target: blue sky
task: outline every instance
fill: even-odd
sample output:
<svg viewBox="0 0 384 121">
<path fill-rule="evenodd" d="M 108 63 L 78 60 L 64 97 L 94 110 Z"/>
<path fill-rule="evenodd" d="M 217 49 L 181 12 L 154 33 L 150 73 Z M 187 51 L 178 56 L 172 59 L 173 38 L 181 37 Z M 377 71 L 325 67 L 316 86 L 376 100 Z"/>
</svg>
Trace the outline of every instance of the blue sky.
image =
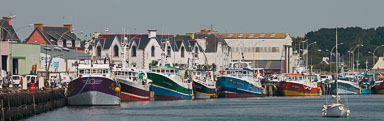
<svg viewBox="0 0 384 121">
<path fill-rule="evenodd" d="M 148 29 L 157 29 L 158 33 L 169 34 L 183 34 L 189 32 L 197 32 L 203 29 L 208 29 L 212 23 L 214 29 L 220 32 L 253 32 L 257 33 L 264 32 L 288 33 L 293 36 L 304 36 L 306 32 L 318 30 L 320 28 L 359 26 L 365 28 L 383 26 L 384 18 L 384 1 L 376 0 L 273 0 L 2 0 L 0 7 L 0 16 L 7 16 L 11 13 L 17 16 L 13 23 L 16 29 L 28 24 L 39 23 L 50 26 L 61 26 L 65 23 L 71 23 L 77 32 L 90 33 L 104 31 L 105 28 L 109 28 L 109 33 L 120 33 L 124 27 L 128 33 L 146 33 Z M 23 40 L 32 32 L 32 28 L 18 30 L 18 32 Z M 79 34 L 83 38 L 84 35 Z"/>
</svg>

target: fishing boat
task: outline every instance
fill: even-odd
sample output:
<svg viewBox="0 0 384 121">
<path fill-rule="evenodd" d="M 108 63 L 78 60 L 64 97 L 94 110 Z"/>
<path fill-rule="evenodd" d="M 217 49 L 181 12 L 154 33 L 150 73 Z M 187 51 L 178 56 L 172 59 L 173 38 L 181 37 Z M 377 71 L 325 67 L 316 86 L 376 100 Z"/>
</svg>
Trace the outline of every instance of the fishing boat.
<svg viewBox="0 0 384 121">
<path fill-rule="evenodd" d="M 150 100 L 150 83 L 147 79 L 146 72 L 138 70 L 134 68 L 117 68 L 112 71 L 116 74 L 116 80 L 120 83 L 121 89 L 121 96 L 120 94 L 121 101 L 145 101 Z"/>
<path fill-rule="evenodd" d="M 306 74 L 302 73 L 289 73 L 284 76 L 283 80 L 279 82 L 279 86 L 282 94 L 284 96 L 320 96 L 321 94 L 321 88 L 317 86 L 317 83 L 313 81 L 312 77 Z"/>
<path fill-rule="evenodd" d="M 190 71 L 191 79 L 193 82 L 193 88 L 195 99 L 205 99 L 212 98 L 216 97 L 216 81 L 214 80 L 214 76 L 213 71 L 209 70 L 201 69 L 195 69 Z"/>
<path fill-rule="evenodd" d="M 187 72 L 184 70 L 180 70 L 178 69 L 180 68 L 169 65 L 166 65 L 162 66 L 152 66 L 149 72 L 147 72 L 148 78 L 148 79 L 152 81 L 152 85 L 149 87 L 153 90 L 154 94 L 154 100 L 165 100 L 186 99 L 193 99 L 192 82 L 187 79 Z"/>
<path fill-rule="evenodd" d="M 341 67 L 341 73 L 340 77 L 339 74 L 337 80 L 338 86 L 336 86 L 335 80 L 334 80 L 330 82 L 331 86 L 331 92 L 332 94 L 336 94 L 336 91 L 338 94 L 347 95 L 356 95 L 361 94 L 361 88 L 359 84 L 359 78 L 360 78 L 358 73 L 354 72 L 349 72 L 346 74 L 343 73 L 343 64 Z"/>
<path fill-rule="evenodd" d="M 321 88 L 317 86 L 317 82 L 315 82 L 315 76 L 314 76 L 304 73 L 305 71 L 305 67 L 302 60 L 300 59 L 301 58 L 297 59 L 295 64 L 296 64 L 294 71 L 294 73 L 289 73 L 284 75 L 279 83 L 279 88 L 283 96 L 319 96 L 322 94 L 321 89 Z"/>
<path fill-rule="evenodd" d="M 342 102 L 341 104 L 340 97 L 338 91 L 339 90 L 336 90 L 336 95 L 332 95 L 332 96 L 335 100 L 332 104 L 328 104 L 328 100 L 325 101 L 327 102 L 323 105 L 322 114 L 323 117 L 348 117 L 350 113 L 350 110 L 348 106 L 345 106 Z M 338 73 L 338 69 L 336 68 L 336 74 L 335 83 L 336 89 L 338 89 Z M 337 35 L 337 28 L 336 31 L 336 56 L 337 54 Z M 336 57 L 336 61 L 337 63 L 338 61 L 338 57 Z M 336 67 L 339 67 L 338 66 L 338 64 L 336 63 Z"/>
<path fill-rule="evenodd" d="M 361 89 L 361 94 L 372 94 L 372 88 L 374 85 L 376 80 L 375 79 L 375 74 L 371 73 L 363 73 L 362 75 L 361 73 L 361 78 L 359 84 L 359 85 Z"/>
<path fill-rule="evenodd" d="M 384 76 L 379 76 L 379 77 L 378 81 L 376 81 L 374 86 L 373 89 L 373 93 L 378 94 L 384 94 Z"/>
<path fill-rule="evenodd" d="M 79 76 L 75 79 L 69 83 L 68 88 L 67 97 L 68 95 L 68 105 L 91 105 L 89 106 L 98 105 L 120 105 L 120 87 L 118 83 L 111 76 L 111 70 L 109 64 L 78 64 L 78 72 Z"/>
<path fill-rule="evenodd" d="M 146 72 L 142 70 L 138 70 L 137 68 L 132 67 L 128 67 L 129 64 L 128 61 L 122 61 L 122 67 L 118 68 L 114 68 L 113 72 L 114 72 L 116 76 L 116 80 L 120 83 L 121 87 L 121 94 L 120 96 L 122 101 L 144 101 L 151 100 L 150 95 L 150 82 L 147 78 Z M 127 37 L 124 36 L 122 39 L 124 40 L 122 44 L 123 48 L 123 60 L 127 60 L 127 56 L 126 55 L 127 49 L 130 44 Z"/>
<path fill-rule="evenodd" d="M 250 63 L 248 62 L 244 62 L 241 61 L 237 62 L 231 62 L 229 67 L 224 69 L 226 71 L 222 71 L 218 77 L 218 83 L 218 96 L 221 97 L 247 97 L 264 96 L 262 92 L 263 88 L 260 81 L 258 74 L 255 74 L 253 70 L 249 67 Z"/>
</svg>

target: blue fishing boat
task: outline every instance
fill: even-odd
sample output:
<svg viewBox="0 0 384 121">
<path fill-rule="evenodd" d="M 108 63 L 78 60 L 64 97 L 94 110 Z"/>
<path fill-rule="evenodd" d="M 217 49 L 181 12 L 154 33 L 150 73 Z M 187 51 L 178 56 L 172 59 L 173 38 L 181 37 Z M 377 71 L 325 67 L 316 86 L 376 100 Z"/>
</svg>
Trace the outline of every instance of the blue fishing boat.
<svg viewBox="0 0 384 121">
<path fill-rule="evenodd" d="M 371 73 L 364 73 L 359 75 L 361 75 L 361 78 L 359 84 L 361 88 L 361 93 L 364 94 L 372 94 L 372 88 L 374 85 L 376 81 L 375 78 L 375 74 Z"/>
<path fill-rule="evenodd" d="M 218 93 L 219 97 L 248 97 L 263 96 L 262 90 L 263 90 L 262 86 L 259 79 L 256 77 L 258 77 L 253 71 L 253 70 L 246 66 L 244 68 L 244 65 L 249 65 L 249 63 L 241 62 L 235 62 L 230 64 L 230 67 L 225 69 L 225 71 L 222 71 L 220 75 L 218 77 Z"/>
</svg>

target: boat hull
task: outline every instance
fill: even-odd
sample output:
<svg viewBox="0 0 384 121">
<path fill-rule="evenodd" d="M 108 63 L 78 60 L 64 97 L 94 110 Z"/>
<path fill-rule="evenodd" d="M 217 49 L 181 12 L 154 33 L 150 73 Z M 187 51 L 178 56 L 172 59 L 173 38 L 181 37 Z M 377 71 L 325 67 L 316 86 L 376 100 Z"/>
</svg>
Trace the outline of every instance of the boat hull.
<svg viewBox="0 0 384 121">
<path fill-rule="evenodd" d="M 322 116 L 325 117 L 348 117 L 350 113 L 350 112 L 349 108 L 341 105 L 337 106 L 335 106 L 330 108 L 326 108 L 322 110 Z"/>
<path fill-rule="evenodd" d="M 237 78 L 225 76 L 222 76 L 218 77 L 218 96 L 222 98 L 227 98 L 246 97 L 251 97 L 264 96 L 262 92 L 262 87 L 260 86 L 256 86 L 249 83 L 248 82 Z"/>
<path fill-rule="evenodd" d="M 285 96 L 320 96 L 321 94 L 321 89 L 318 87 L 312 87 L 304 85 L 305 84 L 298 83 L 291 81 L 281 81 L 283 82 L 279 82 L 279 87 L 282 95 Z"/>
<path fill-rule="evenodd" d="M 198 99 L 207 99 L 216 97 L 216 89 L 215 87 L 211 87 L 211 88 L 197 82 L 192 82 L 194 83 L 193 85 L 195 98 Z"/>
<path fill-rule="evenodd" d="M 379 83 L 378 85 L 374 86 L 374 87 L 373 90 L 374 88 L 374 93 L 377 94 L 384 94 L 384 82 Z"/>
<path fill-rule="evenodd" d="M 120 94 L 121 101 L 146 101 L 150 100 L 150 94 L 149 85 L 143 85 L 139 84 L 136 82 L 132 82 L 122 79 L 117 78 L 118 82 L 120 82 L 121 88 L 121 96 Z"/>
<path fill-rule="evenodd" d="M 147 75 L 148 75 L 148 79 L 152 80 L 152 84 L 150 87 L 151 89 L 154 93 L 154 100 L 167 100 L 186 99 L 193 99 L 192 83 L 184 85 L 180 85 L 173 80 L 169 78 L 164 75 L 156 73 L 148 72 Z"/>
<path fill-rule="evenodd" d="M 118 83 L 114 82 L 112 79 L 103 77 L 80 77 L 70 82 L 68 86 L 68 104 L 71 105 L 119 105 L 120 103 L 120 91 L 116 91 L 116 88 L 120 88 Z"/>
<path fill-rule="evenodd" d="M 345 81 L 338 81 L 338 87 L 336 88 L 334 81 L 331 86 L 331 93 L 335 95 L 337 90 L 338 94 L 347 95 L 356 95 L 361 94 L 361 88 L 357 85 L 359 84 L 355 82 Z"/>
</svg>

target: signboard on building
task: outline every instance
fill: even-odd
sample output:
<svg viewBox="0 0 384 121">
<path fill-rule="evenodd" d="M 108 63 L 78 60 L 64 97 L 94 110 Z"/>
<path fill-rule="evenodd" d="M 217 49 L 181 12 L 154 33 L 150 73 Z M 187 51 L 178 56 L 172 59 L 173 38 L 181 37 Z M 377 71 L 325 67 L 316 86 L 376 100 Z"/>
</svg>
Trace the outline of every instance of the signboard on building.
<svg viewBox="0 0 384 121">
<path fill-rule="evenodd" d="M 54 67 L 57 68 L 59 67 L 59 58 L 60 60 L 59 56 L 56 56 L 53 58 L 54 62 Z"/>
</svg>

